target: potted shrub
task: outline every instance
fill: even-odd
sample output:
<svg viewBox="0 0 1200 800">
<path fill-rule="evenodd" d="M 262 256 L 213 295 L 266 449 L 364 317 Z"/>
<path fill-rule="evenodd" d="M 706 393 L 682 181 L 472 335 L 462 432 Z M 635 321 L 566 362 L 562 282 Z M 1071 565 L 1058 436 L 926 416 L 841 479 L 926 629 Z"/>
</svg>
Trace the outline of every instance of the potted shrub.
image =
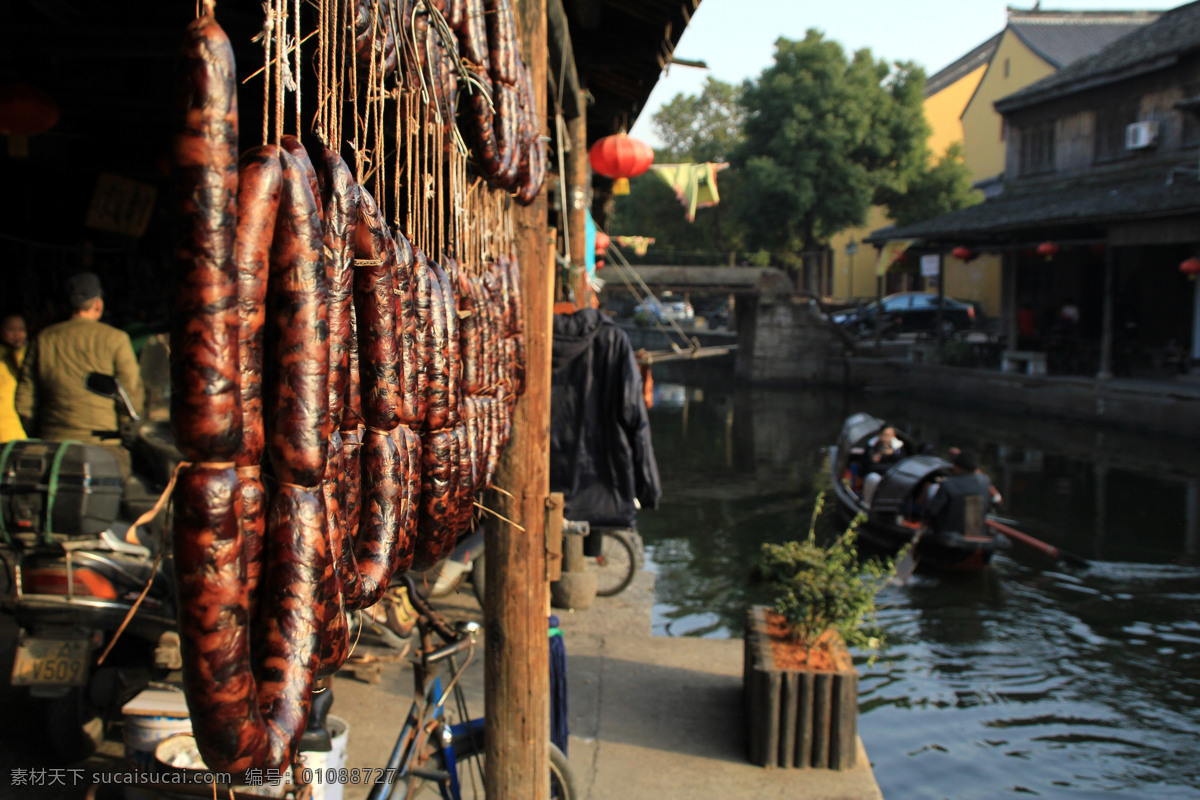
<svg viewBox="0 0 1200 800">
<path fill-rule="evenodd" d="M 749 608 L 745 639 L 744 689 L 750 760 L 761 766 L 844 769 L 857 765 L 857 675 L 847 646 L 877 653 L 884 643 L 874 623 L 874 597 L 894 572 L 894 561 L 858 560 L 854 547 L 859 518 L 829 545 L 818 544 L 815 528 L 823 506 L 823 496 L 818 496 L 807 539 L 778 545 L 764 544 L 757 574 L 774 591 L 775 604 Z"/>
</svg>

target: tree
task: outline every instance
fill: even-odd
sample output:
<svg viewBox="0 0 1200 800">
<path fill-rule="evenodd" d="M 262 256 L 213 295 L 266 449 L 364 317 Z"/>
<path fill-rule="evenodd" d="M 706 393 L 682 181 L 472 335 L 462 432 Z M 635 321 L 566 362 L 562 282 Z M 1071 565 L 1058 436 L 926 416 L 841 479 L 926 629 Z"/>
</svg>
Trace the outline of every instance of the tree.
<svg viewBox="0 0 1200 800">
<path fill-rule="evenodd" d="M 744 84 L 745 137 L 733 156 L 734 166 L 743 169 L 739 215 L 746 228 L 749 246 L 773 250 L 781 263 L 794 266 L 796 253 L 813 250 L 836 231 L 864 223 L 869 206 L 900 197 L 927 167 L 929 129 L 923 114 L 924 72 L 912 63 L 889 64 L 875 60 L 868 49 L 857 51 L 849 60 L 841 46 L 810 29 L 803 41 L 777 39 L 774 63 L 755 81 Z"/>
<path fill-rule="evenodd" d="M 983 197 L 972 187 L 971 174 L 963 160 L 961 142 L 952 144 L 933 166 L 920 172 L 910 181 L 906 191 L 894 193 L 884 190 L 884 200 L 894 221 L 901 226 L 909 225 L 922 220 L 931 219 L 981 201 Z"/>
<path fill-rule="evenodd" d="M 682 206 L 669 187 L 652 172 L 631 180 L 630 195 L 617 198 L 610 220 L 609 233 L 653 236 L 656 240 L 649 260 L 656 263 L 666 260 L 678 263 L 727 263 L 729 252 L 738 249 L 741 241 L 740 228 L 732 212 L 738 193 L 738 178 L 726 169 L 719 176 L 721 203 L 714 207 L 698 210 L 695 223 L 687 222 Z M 744 113 L 740 100 L 742 88 L 709 77 L 699 95 L 678 94 L 653 115 L 655 133 L 665 145 L 655 151 L 655 163 L 695 163 L 727 160 L 741 142 Z"/>
<path fill-rule="evenodd" d="M 654 130 L 664 147 L 655 154 L 668 162 L 690 162 L 727 161 L 742 139 L 742 127 L 745 114 L 741 101 L 742 89 L 709 76 L 699 96 L 679 94 L 653 114 Z"/>
</svg>

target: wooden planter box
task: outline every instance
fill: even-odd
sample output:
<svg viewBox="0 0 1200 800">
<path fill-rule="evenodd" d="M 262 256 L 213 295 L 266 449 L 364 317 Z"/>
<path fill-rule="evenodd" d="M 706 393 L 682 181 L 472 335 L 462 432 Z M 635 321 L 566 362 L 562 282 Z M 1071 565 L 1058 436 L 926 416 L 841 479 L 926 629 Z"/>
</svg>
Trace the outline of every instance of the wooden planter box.
<svg viewBox="0 0 1200 800">
<path fill-rule="evenodd" d="M 748 610 L 745 639 L 744 696 L 750 760 L 755 764 L 767 767 L 849 769 L 857 764 L 857 674 L 843 645 L 839 644 L 845 657 L 839 660 L 845 668 L 834 671 L 777 669 L 765 617 L 768 608 L 755 605 Z"/>
</svg>

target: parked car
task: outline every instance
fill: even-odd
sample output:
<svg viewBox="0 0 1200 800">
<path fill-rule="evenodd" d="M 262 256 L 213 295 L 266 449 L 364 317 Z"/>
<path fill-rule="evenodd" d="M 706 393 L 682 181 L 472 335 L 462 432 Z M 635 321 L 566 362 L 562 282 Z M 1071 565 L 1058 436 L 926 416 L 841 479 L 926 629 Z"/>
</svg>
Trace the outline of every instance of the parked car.
<svg viewBox="0 0 1200 800">
<path fill-rule="evenodd" d="M 938 295 L 916 292 L 890 295 L 860 308 L 847 310 L 832 315 L 833 321 L 861 335 L 875 334 L 877 318 L 881 318 L 881 333 L 891 336 L 905 332 L 928 333 L 937 333 L 938 319 Z M 975 320 L 975 309 L 973 305 L 947 297 L 942 299 L 941 320 L 941 333 L 947 336 L 973 327 Z M 878 312 L 882 304 L 882 317 Z"/>
<path fill-rule="evenodd" d="M 664 292 L 661 297 L 651 297 L 634 307 L 633 319 L 640 324 L 648 324 L 652 322 L 664 322 L 668 321 L 683 322 L 691 322 L 695 316 L 694 308 L 689 301 L 670 292 Z"/>
</svg>

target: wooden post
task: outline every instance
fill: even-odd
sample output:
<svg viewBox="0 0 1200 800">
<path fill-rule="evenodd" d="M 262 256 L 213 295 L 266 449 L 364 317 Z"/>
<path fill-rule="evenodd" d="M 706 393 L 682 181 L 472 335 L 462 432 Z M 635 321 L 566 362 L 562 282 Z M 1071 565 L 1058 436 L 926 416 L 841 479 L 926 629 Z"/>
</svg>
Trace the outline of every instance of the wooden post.
<svg viewBox="0 0 1200 800">
<path fill-rule="evenodd" d="M 567 220 L 570 248 L 569 255 L 573 270 L 574 301 L 577 308 L 588 307 L 590 290 L 586 269 L 587 248 L 586 233 L 586 216 L 588 204 L 589 173 L 588 168 L 586 114 L 582 113 L 566 122 L 570 143 L 570 149 L 566 157 L 566 172 L 568 209 Z M 577 98 L 577 105 L 581 110 L 587 107 L 581 91 Z"/>
<path fill-rule="evenodd" d="M 526 391 L 516 404 L 511 435 L 495 478 L 495 484 L 512 496 L 498 494 L 499 513 L 520 525 L 523 530 L 503 522 L 489 527 L 486 541 L 485 638 L 486 793 L 488 797 L 549 800 L 549 659 L 547 605 L 548 590 L 545 523 L 549 484 L 550 366 L 552 327 L 553 250 L 545 188 L 528 208 L 514 206 L 513 215 L 521 274 L 527 360 Z M 537 97 L 541 135 L 548 133 L 546 16 L 544 0 L 517 0 L 521 48 Z"/>
</svg>

